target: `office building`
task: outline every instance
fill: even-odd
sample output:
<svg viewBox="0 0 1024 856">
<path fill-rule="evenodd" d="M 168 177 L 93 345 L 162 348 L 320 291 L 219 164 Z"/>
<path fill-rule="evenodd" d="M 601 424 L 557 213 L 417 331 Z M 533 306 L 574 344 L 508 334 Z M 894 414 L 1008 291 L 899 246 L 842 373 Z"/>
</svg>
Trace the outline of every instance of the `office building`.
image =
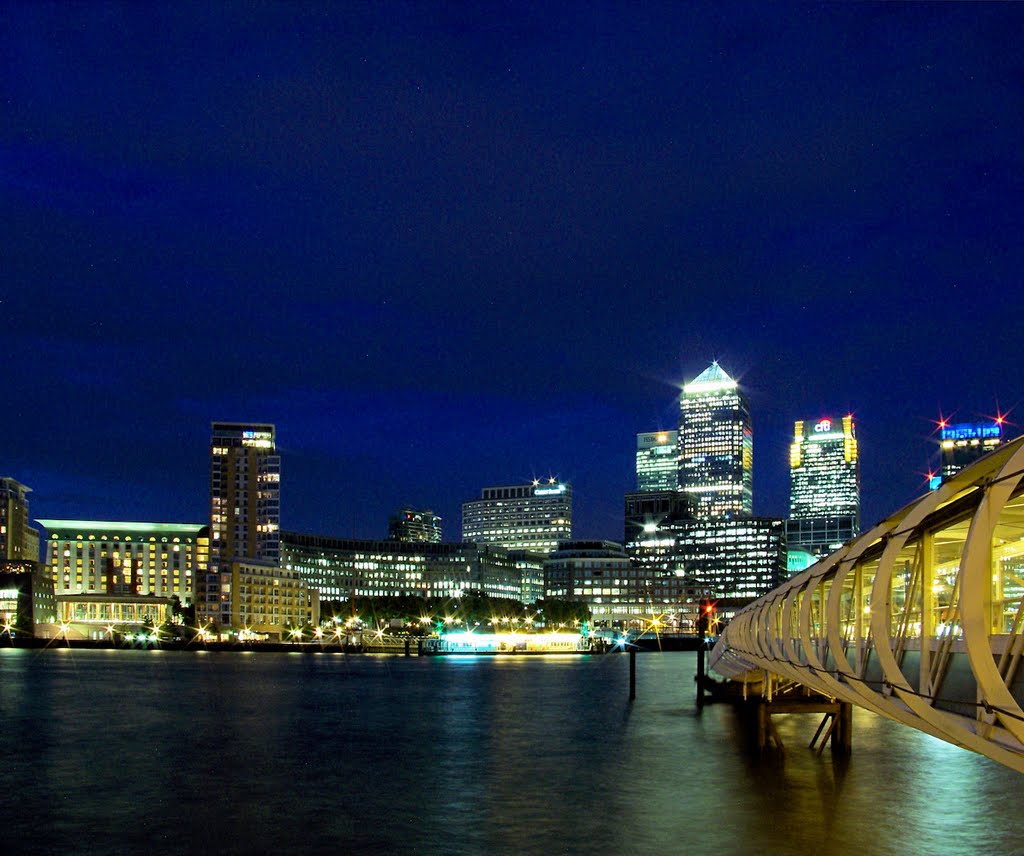
<svg viewBox="0 0 1024 856">
<path fill-rule="evenodd" d="M 196 581 L 204 578 L 207 572 L 210 548 L 209 528 L 202 524 L 40 519 L 39 523 L 47 530 L 47 562 L 57 596 L 78 595 L 147 596 L 171 599 L 176 597 L 184 606 L 194 601 Z"/>
<path fill-rule="evenodd" d="M 625 495 L 624 510 L 624 543 L 628 552 L 631 545 L 657 537 L 659 533 L 674 524 L 693 520 L 696 516 L 696 500 L 692 495 L 672 490 L 650 491 L 629 493 Z"/>
<path fill-rule="evenodd" d="M 321 603 L 332 601 L 348 601 L 355 597 L 417 596 L 428 600 L 458 598 L 466 593 L 479 592 L 495 597 L 521 600 L 523 593 L 523 573 L 519 565 L 525 559 L 498 546 L 470 543 L 446 543 L 408 542 L 350 539 L 286 532 L 281 536 L 283 569 L 296 572 L 307 586 L 318 591 Z"/>
<path fill-rule="evenodd" d="M 0 559 L 17 561 L 26 560 L 38 562 L 40 558 L 39 550 L 40 542 L 38 531 L 30 526 L 28 494 L 32 490 L 11 477 L 2 477 L 0 481 Z"/>
<path fill-rule="evenodd" d="M 680 400 L 680 423 L 678 435 L 679 459 L 679 488 L 697 498 L 697 515 L 704 518 L 747 516 L 752 515 L 752 431 L 749 404 L 737 383 L 715 362 L 691 382 L 685 385 Z"/>
<path fill-rule="evenodd" d="M 853 417 L 848 415 L 837 420 L 829 417 L 796 421 L 790 451 L 790 516 L 787 525 L 788 549 L 796 555 L 806 553 L 818 559 L 830 554 L 857 535 L 860 530 L 860 492 L 859 451 Z"/>
<path fill-rule="evenodd" d="M 518 598 L 524 605 L 532 604 L 544 597 L 544 570 L 545 554 L 522 550 L 509 550 L 508 555 L 515 568 L 515 572 L 520 581 L 521 590 Z"/>
<path fill-rule="evenodd" d="M 679 455 L 677 431 L 662 431 L 650 433 L 637 434 L 636 465 L 636 488 L 637 492 L 677 490 L 678 485 Z"/>
<path fill-rule="evenodd" d="M 557 548 L 559 541 L 571 539 L 572 529 L 572 485 L 552 479 L 543 482 L 535 480 L 529 485 L 505 486 L 483 488 L 481 499 L 463 503 L 463 542 L 499 545 L 509 550 L 523 550 L 546 554 Z"/>
<path fill-rule="evenodd" d="M 638 584 L 638 574 L 621 545 L 610 541 L 567 540 L 559 543 L 558 548 L 550 553 L 544 563 L 544 597 L 583 602 L 589 606 L 593 620 L 600 623 L 634 617 L 646 610 L 643 586 Z"/>
<path fill-rule="evenodd" d="M 685 630 L 692 629 L 700 597 L 711 596 L 732 607 L 740 606 L 754 597 L 771 590 L 785 578 L 786 560 L 785 520 L 761 517 L 695 518 L 696 502 L 686 494 L 662 493 L 627 493 L 625 508 L 625 549 L 636 575 L 629 581 L 634 590 L 629 597 L 638 607 L 629 611 L 635 614 L 664 615 L 671 624 Z"/>
<path fill-rule="evenodd" d="M 686 586 L 704 596 L 709 596 L 738 605 L 767 593 L 787 579 L 787 546 L 785 521 L 779 518 L 747 517 L 707 519 L 685 522 L 672 527 L 671 536 L 675 542 L 671 555 L 672 563 L 667 569 L 671 575 L 686 581 Z"/>
<path fill-rule="evenodd" d="M 53 582 L 45 566 L 36 561 L 24 559 L 20 560 L 0 560 L 0 635 L 50 636 L 56 620 L 56 604 Z"/>
<path fill-rule="evenodd" d="M 676 531 L 682 526 L 695 520 L 696 500 L 692 495 L 675 491 L 641 492 L 626 494 L 624 514 L 625 525 L 624 538 L 625 551 L 636 570 L 640 594 L 637 601 L 643 608 L 630 611 L 636 614 L 654 611 L 658 613 L 675 613 L 687 602 L 686 577 L 676 556 Z"/>
<path fill-rule="evenodd" d="M 412 542 L 442 543 L 441 518 L 430 510 L 415 510 L 405 506 L 392 516 L 389 521 L 389 540 Z"/>
<path fill-rule="evenodd" d="M 210 449 L 210 554 L 209 571 L 197 587 L 197 619 L 220 628 L 231 628 L 232 614 L 238 614 L 232 602 L 231 562 L 242 560 L 277 563 L 280 559 L 280 458 L 276 451 L 274 426 L 269 424 L 217 422 L 213 424 Z"/>
<path fill-rule="evenodd" d="M 1003 419 L 985 422 L 946 424 L 944 420 L 940 422 L 941 477 L 930 486 L 936 487 L 956 473 L 973 463 L 998 446 L 1003 442 Z"/>
</svg>

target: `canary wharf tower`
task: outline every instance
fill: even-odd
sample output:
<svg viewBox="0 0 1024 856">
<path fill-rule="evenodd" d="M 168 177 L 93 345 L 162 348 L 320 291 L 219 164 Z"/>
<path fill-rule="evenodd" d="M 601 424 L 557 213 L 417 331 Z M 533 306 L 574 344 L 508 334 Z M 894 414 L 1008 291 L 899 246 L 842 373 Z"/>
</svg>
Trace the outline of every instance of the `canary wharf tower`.
<svg viewBox="0 0 1024 856">
<path fill-rule="evenodd" d="M 703 518 L 752 516 L 752 433 L 749 403 L 736 382 L 714 361 L 707 369 L 691 382 L 685 385 L 680 399 L 679 454 L 679 487 L 697 500 L 697 516 Z"/>
</svg>

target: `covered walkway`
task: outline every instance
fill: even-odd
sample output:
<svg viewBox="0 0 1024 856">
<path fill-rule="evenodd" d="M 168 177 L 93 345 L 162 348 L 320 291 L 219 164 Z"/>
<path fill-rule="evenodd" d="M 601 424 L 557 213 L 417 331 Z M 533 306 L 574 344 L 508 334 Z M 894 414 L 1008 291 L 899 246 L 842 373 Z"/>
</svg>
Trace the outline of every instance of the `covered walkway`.
<svg viewBox="0 0 1024 856">
<path fill-rule="evenodd" d="M 1024 437 L 999 448 L 737 614 L 714 647 L 709 664 L 720 675 L 734 679 L 764 672 L 797 681 L 821 693 L 862 706 L 1024 772 L 1024 674 L 1020 664 L 1024 647 Z"/>
</svg>

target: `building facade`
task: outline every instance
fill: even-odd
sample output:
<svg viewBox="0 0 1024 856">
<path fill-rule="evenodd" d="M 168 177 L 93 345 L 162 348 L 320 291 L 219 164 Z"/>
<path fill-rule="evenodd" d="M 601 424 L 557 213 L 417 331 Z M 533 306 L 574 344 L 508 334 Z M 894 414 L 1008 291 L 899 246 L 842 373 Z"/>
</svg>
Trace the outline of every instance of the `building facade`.
<svg viewBox="0 0 1024 856">
<path fill-rule="evenodd" d="M 785 519 L 763 517 L 747 517 L 690 521 L 673 527 L 672 563 L 668 575 L 686 581 L 686 587 L 698 594 L 739 604 L 767 593 L 787 579 L 787 548 Z"/>
<path fill-rule="evenodd" d="M 508 554 L 515 567 L 520 580 L 521 592 L 518 598 L 523 604 L 532 604 L 544 597 L 544 564 L 546 554 L 542 554 L 523 550 L 509 550 Z"/>
<path fill-rule="evenodd" d="M 2 477 L 0 481 L 0 559 L 16 561 L 27 560 L 37 563 L 40 559 L 40 540 L 38 531 L 31 527 L 30 523 L 28 494 L 32 490 L 11 477 Z"/>
<path fill-rule="evenodd" d="M 680 629 L 692 629 L 700 597 L 710 596 L 737 606 L 772 589 L 786 578 L 786 552 L 785 521 L 775 518 L 751 517 L 696 518 L 693 500 L 685 496 L 666 493 L 626 494 L 625 550 L 636 572 L 634 598 L 637 605 L 636 614 L 663 614 Z"/>
<path fill-rule="evenodd" d="M 389 524 L 389 540 L 411 542 L 442 543 L 441 518 L 430 510 L 416 510 L 408 507 L 404 507 L 390 517 Z"/>
<path fill-rule="evenodd" d="M 636 488 L 637 492 L 676 490 L 678 486 L 679 468 L 678 432 L 674 430 L 637 434 L 636 465 Z"/>
<path fill-rule="evenodd" d="M 830 417 L 795 422 L 793 440 L 790 447 L 790 517 L 787 526 L 788 550 L 808 553 L 816 558 L 823 558 L 860 533 L 860 476 L 859 451 L 853 417 L 849 415 L 836 420 Z"/>
<path fill-rule="evenodd" d="M 484 488 L 480 499 L 464 503 L 462 537 L 463 542 L 498 545 L 510 550 L 523 550 L 546 554 L 557 548 L 559 541 L 571 539 L 572 527 L 572 485 L 552 479 L 545 482 L 537 480 L 528 485 L 506 486 Z"/>
<path fill-rule="evenodd" d="M 0 632 L 9 635 L 45 636 L 50 634 L 44 629 L 56 623 L 57 613 L 53 582 L 45 566 L 38 562 L 25 559 L 21 560 L 0 560 Z"/>
<path fill-rule="evenodd" d="M 197 619 L 224 628 L 231 628 L 232 615 L 238 612 L 232 601 L 231 562 L 238 560 L 278 563 L 280 559 L 280 458 L 276 451 L 275 427 L 270 424 L 213 422 L 210 449 L 210 559 L 208 571 L 196 589 Z"/>
<path fill-rule="evenodd" d="M 682 572 L 682 564 L 676 554 L 676 532 L 681 527 L 695 520 L 696 499 L 692 495 L 675 491 L 632 493 L 625 496 L 625 524 L 624 539 L 625 551 L 636 569 L 640 595 L 638 603 L 657 612 L 676 612 L 689 600 L 688 596 L 686 574 Z"/>
<path fill-rule="evenodd" d="M 357 597 L 416 596 L 427 599 L 458 598 L 468 592 L 481 592 L 493 597 L 521 600 L 524 592 L 522 563 L 525 558 L 494 545 L 470 543 L 447 543 L 405 542 L 349 539 L 285 532 L 282 536 L 283 569 L 296 572 L 307 586 L 318 590 L 321 601 L 347 601 Z"/>
<path fill-rule="evenodd" d="M 59 633 L 61 637 L 96 640 L 113 638 L 115 634 L 131 633 L 148 628 L 146 633 L 152 633 L 151 628 L 158 627 L 170 619 L 173 611 L 173 598 L 163 596 L 96 593 L 73 593 L 57 595 L 58 618 L 61 623 Z"/>
<path fill-rule="evenodd" d="M 593 541 L 578 540 L 560 542 L 558 549 L 550 553 L 544 563 L 544 597 L 584 602 L 589 606 L 593 621 L 600 623 L 631 618 L 647 611 L 647 605 L 643 601 L 643 585 L 639 582 L 637 573 L 621 545 L 610 541 Z"/>
<path fill-rule="evenodd" d="M 685 385 L 680 400 L 680 424 L 678 434 L 679 488 L 697 498 L 697 515 L 706 518 L 752 515 L 752 430 L 749 403 L 736 382 L 715 362 L 691 382 Z"/>
<path fill-rule="evenodd" d="M 317 590 L 308 586 L 298 571 L 279 567 L 275 562 L 233 561 L 231 565 L 232 601 L 231 627 L 243 637 L 279 640 L 286 638 L 290 630 L 309 624 L 315 626 L 319 624 L 319 599 Z"/>
<path fill-rule="evenodd" d="M 38 521 L 47 531 L 47 562 L 57 596 L 82 594 L 95 595 L 142 596 L 171 599 L 177 597 L 182 604 L 194 603 L 196 582 L 204 578 L 208 568 L 210 548 L 209 528 L 202 524 L 190 524 L 42 519 Z"/>
</svg>

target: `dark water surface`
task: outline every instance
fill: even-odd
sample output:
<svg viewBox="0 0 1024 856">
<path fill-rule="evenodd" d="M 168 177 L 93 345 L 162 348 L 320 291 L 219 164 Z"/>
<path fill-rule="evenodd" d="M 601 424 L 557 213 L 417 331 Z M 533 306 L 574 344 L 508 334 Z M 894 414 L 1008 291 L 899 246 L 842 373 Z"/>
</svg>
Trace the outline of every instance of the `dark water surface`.
<svg viewBox="0 0 1024 856">
<path fill-rule="evenodd" d="M 787 756 L 758 759 L 746 748 L 732 709 L 715 705 L 698 715 L 693 696 L 693 654 L 643 654 L 638 657 L 638 700 L 628 703 L 628 658 L 621 656 L 570 658 L 406 658 L 368 656 L 117 651 L 25 651 L 0 649 L 0 754 L 5 782 L 3 841 L 7 853 L 154 853 L 663 854 L 891 854 L 1024 853 L 1024 777 L 973 754 L 864 712 L 855 712 L 853 756 L 843 764 L 805 749 L 819 720 L 811 716 L 779 718 Z"/>
</svg>

